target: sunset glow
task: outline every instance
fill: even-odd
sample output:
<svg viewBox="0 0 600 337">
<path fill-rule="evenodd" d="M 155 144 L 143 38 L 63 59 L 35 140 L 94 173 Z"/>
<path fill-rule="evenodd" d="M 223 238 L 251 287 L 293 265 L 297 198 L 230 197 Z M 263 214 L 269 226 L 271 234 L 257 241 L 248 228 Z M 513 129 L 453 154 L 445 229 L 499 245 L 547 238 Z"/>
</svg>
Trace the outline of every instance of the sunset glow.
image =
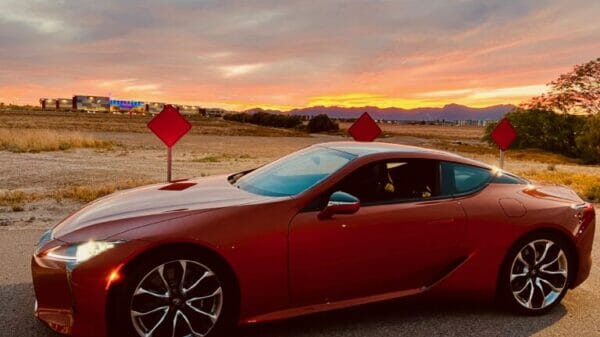
<svg viewBox="0 0 600 337">
<path fill-rule="evenodd" d="M 317 4 L 300 1 L 176 1 L 149 3 L 136 1 L 76 2 L 63 1 L 39 2 L 0 0 L 0 102 L 37 105 L 39 97 L 69 97 L 75 94 L 108 95 L 125 99 L 193 104 L 239 110 L 259 107 L 284 110 L 315 105 L 351 107 L 364 106 L 415 108 L 424 106 L 433 107 L 454 103 L 478 107 L 509 103 L 516 104 L 546 90 L 545 84 L 577 64 L 600 56 L 600 19 L 600 2 L 555 0 L 543 1 L 369 1 L 324 1 Z"/>
</svg>

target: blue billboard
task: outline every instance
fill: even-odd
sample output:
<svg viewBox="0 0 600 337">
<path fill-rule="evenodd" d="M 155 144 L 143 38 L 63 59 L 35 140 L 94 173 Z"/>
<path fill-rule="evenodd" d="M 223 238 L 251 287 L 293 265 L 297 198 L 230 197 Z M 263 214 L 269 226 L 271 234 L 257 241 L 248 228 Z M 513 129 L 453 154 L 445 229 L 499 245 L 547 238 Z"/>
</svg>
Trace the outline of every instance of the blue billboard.
<svg viewBox="0 0 600 337">
<path fill-rule="evenodd" d="M 120 110 L 129 110 L 138 108 L 142 107 L 146 104 L 145 103 L 141 101 L 123 100 L 112 99 L 111 98 L 110 103 L 111 108 L 116 108 Z"/>
</svg>

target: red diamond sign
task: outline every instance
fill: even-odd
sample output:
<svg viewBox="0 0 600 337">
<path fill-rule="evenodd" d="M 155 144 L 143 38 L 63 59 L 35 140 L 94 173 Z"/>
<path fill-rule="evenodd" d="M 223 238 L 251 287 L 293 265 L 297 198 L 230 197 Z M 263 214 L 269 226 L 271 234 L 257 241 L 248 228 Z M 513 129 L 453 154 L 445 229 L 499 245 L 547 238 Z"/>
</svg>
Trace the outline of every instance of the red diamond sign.
<svg viewBox="0 0 600 337">
<path fill-rule="evenodd" d="M 348 130 L 348 133 L 357 141 L 370 142 L 374 140 L 381 135 L 382 131 L 372 117 L 365 111 Z"/>
<path fill-rule="evenodd" d="M 170 148 L 184 135 L 191 129 L 191 125 L 172 105 L 165 105 L 162 111 L 151 120 L 147 125 L 153 133 L 161 139 L 166 146 Z"/>
<path fill-rule="evenodd" d="M 517 137 L 517 133 L 515 129 L 507 118 L 503 118 L 493 130 L 490 135 L 492 139 L 496 144 L 501 151 L 506 151 L 515 140 Z"/>
</svg>

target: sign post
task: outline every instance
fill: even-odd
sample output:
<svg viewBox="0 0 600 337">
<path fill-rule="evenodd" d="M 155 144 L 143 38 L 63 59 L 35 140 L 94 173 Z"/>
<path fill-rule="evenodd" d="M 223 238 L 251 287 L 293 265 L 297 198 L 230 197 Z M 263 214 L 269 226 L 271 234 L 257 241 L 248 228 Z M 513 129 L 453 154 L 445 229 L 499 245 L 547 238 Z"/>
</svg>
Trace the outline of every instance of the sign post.
<svg viewBox="0 0 600 337">
<path fill-rule="evenodd" d="M 507 118 L 503 118 L 499 122 L 490 135 L 492 139 L 498 147 L 500 151 L 499 168 L 503 169 L 504 165 L 505 157 L 505 151 L 510 147 L 517 137 L 517 133 L 515 129 Z"/>
<path fill-rule="evenodd" d="M 353 137 L 355 141 L 370 142 L 374 140 L 381 135 L 382 131 L 373 118 L 369 114 L 368 112 L 364 112 L 347 131 Z"/>
<path fill-rule="evenodd" d="M 150 130 L 167 146 L 167 181 L 172 182 L 172 147 L 191 129 L 191 125 L 175 108 L 170 105 L 165 105 L 162 111 L 151 120 L 147 125 Z"/>
<path fill-rule="evenodd" d="M 172 181 L 172 147 L 168 147 L 167 150 L 167 181 L 170 182 Z"/>
</svg>

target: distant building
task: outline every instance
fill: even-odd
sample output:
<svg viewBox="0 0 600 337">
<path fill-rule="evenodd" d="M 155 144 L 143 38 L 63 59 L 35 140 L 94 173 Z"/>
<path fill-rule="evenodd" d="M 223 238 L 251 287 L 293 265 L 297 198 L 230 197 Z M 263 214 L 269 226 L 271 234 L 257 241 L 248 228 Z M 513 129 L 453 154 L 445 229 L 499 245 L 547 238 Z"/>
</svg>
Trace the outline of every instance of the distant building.
<svg viewBox="0 0 600 337">
<path fill-rule="evenodd" d="M 42 110 L 67 110 L 67 111 L 72 109 L 72 99 L 68 98 L 56 98 L 58 99 L 50 98 L 41 98 L 40 103 Z"/>
<path fill-rule="evenodd" d="M 160 113 L 166 104 L 161 102 L 149 102 L 133 100 L 124 100 L 102 96 L 80 95 L 75 95 L 72 99 L 62 98 L 41 98 L 39 100 L 42 110 L 66 110 L 91 112 L 134 113 L 140 113 L 142 114 L 149 113 L 153 115 Z M 205 108 L 194 105 L 190 105 L 172 104 L 181 114 L 199 114 L 208 117 L 222 117 L 227 111 L 219 108 Z"/>
<path fill-rule="evenodd" d="M 129 100 L 109 99 L 110 109 L 111 112 L 129 112 L 144 113 L 146 110 L 146 104 L 142 101 Z"/>
<path fill-rule="evenodd" d="M 58 98 L 56 101 L 56 105 L 58 110 L 71 110 L 72 108 L 72 98 Z"/>
<path fill-rule="evenodd" d="M 39 103 L 40 101 L 41 108 L 43 111 L 48 110 L 56 110 L 56 103 L 54 99 L 48 98 L 40 98 Z"/>
<path fill-rule="evenodd" d="M 72 106 L 73 110 L 77 111 L 98 112 L 110 112 L 110 97 L 98 96 L 75 95 L 72 100 Z"/>
<path fill-rule="evenodd" d="M 206 117 L 222 117 L 226 112 L 226 110 L 225 109 L 217 108 L 200 108 L 199 111 L 200 114 Z"/>
<path fill-rule="evenodd" d="M 201 109 L 199 106 L 187 105 L 181 105 L 173 104 L 173 108 L 174 107 L 182 114 L 189 114 L 187 115 L 195 114 L 199 114 Z"/>
<path fill-rule="evenodd" d="M 484 127 L 491 123 L 491 122 L 495 122 L 492 120 L 460 120 L 455 123 L 459 126 L 479 126 Z"/>
<path fill-rule="evenodd" d="M 147 102 L 146 105 L 146 112 L 147 112 L 153 115 L 160 113 L 163 109 L 165 105 L 165 103 L 153 102 Z"/>
</svg>

